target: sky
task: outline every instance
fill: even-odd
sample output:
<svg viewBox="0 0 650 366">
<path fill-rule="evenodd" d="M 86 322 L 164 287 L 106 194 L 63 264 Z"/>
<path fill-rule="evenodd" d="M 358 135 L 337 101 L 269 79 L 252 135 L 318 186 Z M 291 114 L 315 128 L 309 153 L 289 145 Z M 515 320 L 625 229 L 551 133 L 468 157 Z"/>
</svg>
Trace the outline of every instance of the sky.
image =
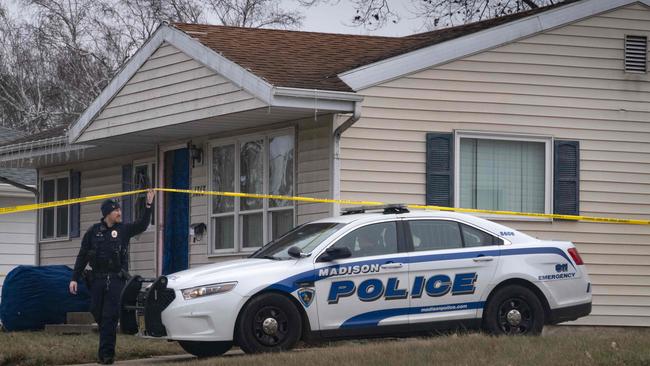
<svg viewBox="0 0 650 366">
<path fill-rule="evenodd" d="M 354 9 L 351 3 L 345 0 L 340 0 L 337 5 L 336 0 L 331 0 L 331 4 L 323 4 L 304 10 L 305 18 L 301 30 L 309 31 L 335 33 L 343 33 L 367 35 L 396 36 L 403 36 L 425 31 L 422 27 L 422 21 L 414 18 L 407 8 L 411 1 L 399 0 L 388 0 L 389 6 L 402 16 L 401 20 L 396 24 L 389 23 L 379 30 L 369 30 L 362 27 L 353 27 L 349 26 L 354 15 Z M 286 8 L 296 7 L 296 0 L 282 0 Z"/>
<path fill-rule="evenodd" d="M 350 1 L 344 0 L 331 0 L 319 3 L 319 5 L 309 8 L 302 7 L 298 5 L 296 0 L 282 0 L 282 6 L 287 9 L 298 8 L 303 11 L 305 17 L 303 25 L 299 30 L 319 32 L 390 36 L 402 36 L 425 31 L 422 27 L 422 21 L 415 19 L 409 12 L 407 6 L 412 2 L 404 0 L 388 0 L 389 6 L 402 16 L 401 20 L 396 24 L 387 24 L 382 28 L 378 30 L 369 30 L 363 27 L 359 27 L 349 26 L 354 15 L 354 9 Z M 20 9 L 17 5 L 17 0 L 0 0 L 1 3 L 14 13 Z"/>
</svg>

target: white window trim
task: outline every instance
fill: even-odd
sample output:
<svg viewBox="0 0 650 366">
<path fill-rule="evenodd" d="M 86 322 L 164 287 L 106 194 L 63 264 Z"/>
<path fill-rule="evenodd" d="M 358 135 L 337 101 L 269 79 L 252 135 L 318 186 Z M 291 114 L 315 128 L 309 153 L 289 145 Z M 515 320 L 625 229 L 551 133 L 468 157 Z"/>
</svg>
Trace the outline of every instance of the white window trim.
<svg viewBox="0 0 650 366">
<path fill-rule="evenodd" d="M 243 227 L 240 222 L 241 211 L 240 206 L 240 200 L 234 199 L 234 210 L 230 212 L 213 214 L 213 198 L 207 195 L 208 207 L 207 213 L 208 231 L 207 238 L 208 242 L 207 251 L 207 258 L 243 255 L 250 254 L 261 247 L 255 247 L 243 248 L 241 241 Z M 292 135 L 294 140 L 293 179 L 294 195 L 297 187 L 296 181 L 297 153 L 297 136 L 295 126 L 274 130 L 264 131 L 218 139 L 209 140 L 207 146 L 207 184 L 208 190 L 212 190 L 213 172 L 213 148 L 218 146 L 235 145 L 235 168 L 234 175 L 235 179 L 234 192 L 240 192 L 239 178 L 240 174 L 240 155 L 241 144 L 246 142 L 260 139 L 264 140 L 263 159 L 263 192 L 268 192 L 269 158 L 269 148 L 268 139 L 284 135 Z M 213 235 L 212 218 L 234 216 L 234 238 L 235 244 L 234 248 L 224 249 L 213 249 Z M 264 199 L 262 208 L 258 209 L 245 211 L 245 213 L 263 213 L 263 245 L 271 235 L 271 228 L 268 213 L 284 209 L 292 209 L 294 225 L 297 221 L 297 206 L 294 201 L 292 206 L 273 208 L 269 208 L 268 199 Z"/>
<path fill-rule="evenodd" d="M 454 131 L 454 178 L 454 207 L 460 208 L 460 140 L 464 138 L 513 141 L 536 142 L 540 142 L 545 144 L 545 201 L 544 214 L 551 214 L 553 209 L 553 136 L 540 135 L 496 133 L 477 131 Z M 474 215 L 488 219 L 504 221 L 540 221 L 547 222 L 553 220 L 548 218 L 526 217 L 519 216 L 487 214 L 478 213 Z"/>
<path fill-rule="evenodd" d="M 134 160 L 132 163 L 132 180 L 135 176 L 136 167 L 147 165 L 147 169 L 149 174 L 152 181 L 152 185 L 155 186 L 158 182 L 157 169 L 157 165 L 155 157 L 150 158 Z M 155 215 L 155 223 L 153 224 L 150 223 L 144 233 L 152 231 L 156 232 L 159 220 L 161 220 L 157 214 L 156 210 L 155 199 L 152 205 L 152 211 Z M 132 220 L 136 220 L 139 219 L 135 217 L 135 208 L 136 200 L 134 195 L 133 198 L 131 208 L 133 215 Z M 156 169 L 153 169 L 153 165 L 156 165 Z"/>
<path fill-rule="evenodd" d="M 54 237 L 50 238 L 43 238 L 43 227 L 44 223 L 43 218 L 43 210 L 38 210 L 38 238 L 40 243 L 44 243 L 66 241 L 70 241 L 70 222 L 71 218 L 70 211 L 70 205 L 67 206 L 68 214 L 68 228 L 66 236 L 58 237 L 56 236 L 57 220 L 57 207 L 54 208 Z M 43 203 L 43 196 L 44 192 L 43 185 L 44 181 L 49 180 L 55 180 L 55 190 L 54 195 L 56 201 L 58 190 L 58 184 L 56 181 L 60 178 L 68 178 L 68 195 L 70 198 L 71 188 L 71 176 L 69 172 L 60 172 L 62 173 L 47 174 L 39 178 L 40 189 L 39 190 L 39 203 Z"/>
</svg>

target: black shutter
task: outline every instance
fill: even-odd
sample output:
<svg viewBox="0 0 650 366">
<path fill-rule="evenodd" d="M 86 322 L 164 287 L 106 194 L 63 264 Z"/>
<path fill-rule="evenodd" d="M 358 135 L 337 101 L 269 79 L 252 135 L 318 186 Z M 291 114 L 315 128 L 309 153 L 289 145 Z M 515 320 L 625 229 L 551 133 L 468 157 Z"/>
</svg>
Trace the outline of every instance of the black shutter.
<svg viewBox="0 0 650 366">
<path fill-rule="evenodd" d="M 70 206 L 70 238 L 75 238 L 80 237 L 80 204 L 74 204 Z M 81 172 L 77 171 L 72 171 L 70 175 L 71 186 L 70 197 L 72 199 L 76 198 L 80 198 L 80 188 Z"/>
<path fill-rule="evenodd" d="M 426 137 L 426 205 L 430 205 L 452 207 L 454 203 L 453 200 L 453 134 L 449 133 L 428 133 Z"/>
<path fill-rule="evenodd" d="M 579 141 L 570 141 L 556 140 L 554 146 L 554 214 L 579 215 L 579 174 L 580 170 L 579 165 Z"/>
<path fill-rule="evenodd" d="M 125 192 L 133 190 L 133 181 L 132 174 L 133 168 L 131 164 L 127 164 L 122 166 L 122 191 Z M 121 206 L 122 212 L 123 222 L 129 223 L 133 221 L 132 214 L 132 195 L 122 196 L 121 202 L 122 202 Z"/>
</svg>

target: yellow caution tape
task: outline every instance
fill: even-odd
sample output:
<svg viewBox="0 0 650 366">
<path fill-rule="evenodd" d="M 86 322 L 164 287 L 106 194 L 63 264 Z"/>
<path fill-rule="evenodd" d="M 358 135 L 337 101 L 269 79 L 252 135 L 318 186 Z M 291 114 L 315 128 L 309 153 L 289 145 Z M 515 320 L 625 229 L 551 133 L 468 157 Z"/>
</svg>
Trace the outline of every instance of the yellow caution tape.
<svg viewBox="0 0 650 366">
<path fill-rule="evenodd" d="M 577 221 L 641 225 L 650 225 L 650 220 L 643 220 L 573 215 L 549 214 L 494 210 L 458 208 L 440 206 L 420 205 L 410 204 L 406 206 L 413 209 L 448 211 L 467 213 L 477 213 L 512 216 L 544 218 Z M 361 205 L 365 206 L 382 205 L 388 204 L 384 202 L 326 199 L 296 196 L 291 196 L 214 191 L 181 189 L 161 188 L 154 188 L 155 191 L 196 195 L 204 195 L 249 198 L 282 200 L 313 203 L 334 203 L 348 205 Z M 0 208 L 0 215 L 69 205 L 101 200 L 111 198 L 143 193 L 148 191 L 143 189 L 125 192 L 90 196 L 79 198 L 44 203 L 32 204 Z"/>
</svg>

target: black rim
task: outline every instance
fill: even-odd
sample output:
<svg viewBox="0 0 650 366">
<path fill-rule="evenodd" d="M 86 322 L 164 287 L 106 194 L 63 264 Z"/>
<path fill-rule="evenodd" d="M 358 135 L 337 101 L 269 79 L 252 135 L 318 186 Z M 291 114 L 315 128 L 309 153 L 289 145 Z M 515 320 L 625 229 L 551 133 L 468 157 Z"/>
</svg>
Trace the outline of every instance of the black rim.
<svg viewBox="0 0 650 366">
<path fill-rule="evenodd" d="M 253 321 L 253 329 L 256 340 L 266 346 L 276 346 L 284 341 L 287 336 L 289 327 L 288 323 L 288 319 L 284 311 L 274 306 L 264 306 L 256 312 Z M 273 334 L 268 334 L 264 331 L 263 326 L 264 321 L 269 318 L 275 319 L 277 323 L 277 331 Z"/>
<path fill-rule="evenodd" d="M 528 303 L 524 299 L 518 298 L 509 298 L 501 303 L 498 310 L 498 323 L 501 330 L 506 334 L 512 335 L 523 334 L 527 334 L 533 326 L 534 320 L 533 313 Z M 508 314 L 518 314 L 520 315 L 520 321 L 518 322 L 508 319 Z"/>
</svg>

